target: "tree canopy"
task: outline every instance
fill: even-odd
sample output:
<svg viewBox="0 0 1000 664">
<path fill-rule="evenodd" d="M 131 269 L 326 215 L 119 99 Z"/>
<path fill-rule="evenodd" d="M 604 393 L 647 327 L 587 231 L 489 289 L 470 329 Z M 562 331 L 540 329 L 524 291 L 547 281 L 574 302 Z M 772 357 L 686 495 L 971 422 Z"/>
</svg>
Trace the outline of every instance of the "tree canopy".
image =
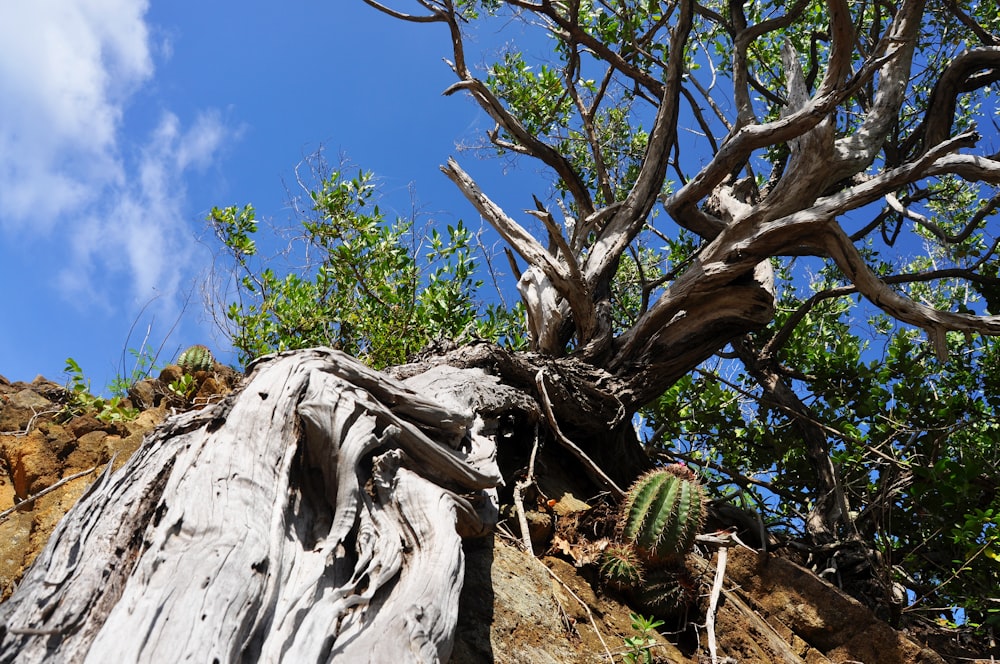
<svg viewBox="0 0 1000 664">
<path fill-rule="evenodd" d="M 475 151 L 545 175 L 514 209 L 502 207 L 453 157 L 441 169 L 508 246 L 526 316 L 526 343 L 537 356 L 581 363 L 607 376 L 624 421 L 639 412 L 643 452 L 650 463 L 681 459 L 701 470 L 717 492 L 758 515 L 768 546 L 800 546 L 817 569 L 831 578 L 864 570 L 870 585 L 852 590 L 894 615 L 958 621 L 987 633 L 1000 623 L 999 452 L 995 443 L 1000 425 L 998 222 L 1000 163 L 996 85 L 1000 77 L 1000 8 L 978 0 L 819 1 L 431 0 L 365 2 L 393 19 L 446 26 L 442 46 L 457 80 L 444 93 L 470 97 L 494 123 Z M 451 260 L 420 277 L 411 227 L 392 226 L 369 206 L 370 181 L 336 173 L 318 179 L 303 215 L 310 244 L 321 252 L 308 277 L 280 277 L 246 266 L 240 301 L 229 312 L 238 346 L 248 357 L 290 343 L 329 343 L 361 355 L 385 347 L 375 364 L 391 364 L 437 336 L 517 340 L 511 312 L 494 306 L 478 324 L 475 266 L 465 226 L 450 228 L 450 241 L 430 240 L 430 258 Z M 238 264 L 250 255 L 251 211 L 232 208 L 212 213 L 221 238 Z M 518 39 L 498 51 L 474 52 L 476 29 L 514 29 Z M 628 446 L 625 438 L 610 436 L 605 447 Z M 412 338 L 384 330 L 424 330 Z"/>
</svg>

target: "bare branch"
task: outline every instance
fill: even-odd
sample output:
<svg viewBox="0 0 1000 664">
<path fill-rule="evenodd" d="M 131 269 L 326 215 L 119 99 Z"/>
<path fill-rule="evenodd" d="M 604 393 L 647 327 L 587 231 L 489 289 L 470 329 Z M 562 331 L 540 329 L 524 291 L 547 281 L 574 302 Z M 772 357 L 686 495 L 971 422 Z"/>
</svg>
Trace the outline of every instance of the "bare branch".
<svg viewBox="0 0 1000 664">
<path fill-rule="evenodd" d="M 546 250 L 535 237 L 509 216 L 482 192 L 471 177 L 458 164 L 454 159 L 449 159 L 447 165 L 441 169 L 459 188 L 465 196 L 502 236 L 531 266 L 540 270 L 556 289 L 561 297 L 565 299 L 573 313 L 579 339 L 581 345 L 589 341 L 597 322 L 593 301 L 590 296 L 590 292 L 575 266 L 571 267 Z M 544 351 L 560 355 L 558 339 L 551 339 Z M 524 275 L 531 273 L 530 268 Z"/>
<path fill-rule="evenodd" d="M 869 80 L 875 73 L 869 65 L 885 52 L 885 62 L 878 71 L 878 87 L 872 104 L 861 127 L 850 135 L 838 140 L 835 145 L 835 162 L 830 169 L 829 182 L 835 182 L 863 171 L 872 161 L 881 149 L 888 133 L 897 121 L 899 110 L 905 98 L 914 52 L 923 12 L 924 0 L 903 0 L 890 28 L 869 57 L 858 79 Z"/>
<path fill-rule="evenodd" d="M 590 214 L 593 210 L 593 203 L 590 193 L 567 159 L 559 152 L 526 129 L 520 121 L 505 108 L 501 102 L 489 89 L 484 82 L 474 77 L 466 65 L 463 38 L 452 6 L 448 18 L 454 56 L 453 70 L 460 80 L 445 90 L 443 94 L 448 95 L 460 90 L 466 90 L 487 114 L 515 140 L 529 154 L 537 158 L 554 170 L 564 182 L 567 189 L 574 199 L 580 211 L 581 216 Z"/>
<path fill-rule="evenodd" d="M 838 224 L 829 224 L 824 235 L 826 249 L 843 273 L 870 302 L 898 320 L 925 329 L 934 339 L 947 330 L 980 333 L 990 335 L 1000 335 L 1000 316 L 979 316 L 963 313 L 945 312 L 917 302 L 894 291 L 868 267 L 860 253 Z"/>
<path fill-rule="evenodd" d="M 367 4 L 377 10 L 394 18 L 410 22 L 420 23 L 439 22 L 448 21 L 447 17 L 442 10 L 433 6 L 427 2 L 419 3 L 431 10 L 433 14 L 420 16 L 404 13 L 388 7 L 374 0 L 362 0 Z"/>
<path fill-rule="evenodd" d="M 958 94 L 971 90 L 1000 80 L 1000 46 L 976 48 L 961 54 L 950 63 L 935 85 L 927 106 L 928 110 L 921 128 L 914 133 L 925 150 L 947 139 L 953 126 Z M 977 72 L 984 72 L 985 76 L 973 77 Z"/>
<path fill-rule="evenodd" d="M 853 29 L 850 23 L 850 14 L 845 0 L 828 0 L 832 45 L 827 70 L 819 88 L 810 101 L 790 115 L 765 124 L 737 125 L 738 129 L 728 137 L 710 163 L 694 178 L 664 202 L 664 206 L 679 223 L 688 226 L 682 219 L 691 215 L 697 203 L 703 199 L 738 166 L 744 163 L 751 152 L 760 148 L 787 141 L 803 134 L 819 124 L 842 100 L 850 91 L 846 78 L 850 65 Z"/>
<path fill-rule="evenodd" d="M 625 249 L 642 227 L 662 188 L 669 160 L 668 156 L 675 143 L 680 90 L 685 63 L 685 48 L 692 25 L 693 0 L 682 0 L 680 16 L 671 36 L 666 80 L 660 105 L 648 142 L 646 154 L 637 180 L 626 199 L 595 242 L 584 266 L 584 274 L 591 288 L 610 278 L 610 274 Z"/>
</svg>

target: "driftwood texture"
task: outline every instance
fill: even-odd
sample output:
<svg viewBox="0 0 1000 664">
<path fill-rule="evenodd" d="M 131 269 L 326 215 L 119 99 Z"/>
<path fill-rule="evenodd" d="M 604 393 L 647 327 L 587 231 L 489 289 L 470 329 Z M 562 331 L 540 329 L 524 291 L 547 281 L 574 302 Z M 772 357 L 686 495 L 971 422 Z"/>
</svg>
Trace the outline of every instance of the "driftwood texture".
<svg viewBox="0 0 1000 664">
<path fill-rule="evenodd" d="M 464 572 L 461 537 L 481 534 L 496 522 L 495 488 L 501 480 L 487 423 L 475 415 L 477 395 L 496 400 L 495 380 L 480 371 L 440 367 L 409 380 L 413 387 L 373 371 L 336 350 L 314 349 L 278 354 L 256 362 L 243 389 L 216 406 L 170 418 L 117 473 L 103 475 L 65 518 L 13 597 L 0 607 L 0 662 L 394 662 L 446 661 L 450 654 Z"/>
</svg>

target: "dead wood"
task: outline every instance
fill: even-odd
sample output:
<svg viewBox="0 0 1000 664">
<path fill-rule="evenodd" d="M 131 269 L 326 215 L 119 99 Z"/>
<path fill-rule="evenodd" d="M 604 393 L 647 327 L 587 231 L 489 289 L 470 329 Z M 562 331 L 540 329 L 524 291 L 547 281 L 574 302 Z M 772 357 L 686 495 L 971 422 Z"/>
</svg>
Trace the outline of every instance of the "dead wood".
<svg viewBox="0 0 1000 664">
<path fill-rule="evenodd" d="M 255 363 L 243 389 L 215 406 L 173 417 L 157 430 L 121 470 L 103 475 L 62 522 L 13 597 L 0 607 L 0 662 L 352 661 L 419 662 L 446 660 L 450 655 L 464 573 L 461 537 L 485 532 L 496 519 L 495 486 L 501 483 L 488 423 L 475 415 L 478 399 L 503 394 L 481 370 L 438 367 L 406 384 L 371 370 L 336 350 L 316 349 L 272 355 Z"/>
</svg>

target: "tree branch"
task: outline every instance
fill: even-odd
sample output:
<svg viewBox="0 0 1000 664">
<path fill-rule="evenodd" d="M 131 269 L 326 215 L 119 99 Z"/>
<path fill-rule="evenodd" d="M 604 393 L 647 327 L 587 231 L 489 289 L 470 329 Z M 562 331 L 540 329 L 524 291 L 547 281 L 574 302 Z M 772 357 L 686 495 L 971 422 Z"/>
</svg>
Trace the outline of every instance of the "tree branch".
<svg viewBox="0 0 1000 664">
<path fill-rule="evenodd" d="M 459 188 L 465 196 L 498 232 L 531 266 L 540 270 L 566 301 L 573 313 L 579 341 L 582 345 L 589 341 L 597 321 L 593 302 L 588 288 L 575 266 L 568 266 L 568 261 L 575 259 L 570 256 L 561 261 L 545 249 L 536 238 L 513 219 L 506 215 L 503 210 L 485 195 L 471 177 L 458 164 L 454 159 L 450 158 L 442 170 Z M 555 355 L 562 355 L 557 334 L 555 338 L 548 337 L 544 350 Z M 556 314 L 549 303 L 535 312 L 540 324 Z M 524 275 L 531 273 L 530 268 Z"/>
<path fill-rule="evenodd" d="M 878 86 L 873 103 L 859 129 L 850 135 L 836 141 L 834 162 L 830 168 L 828 182 L 837 182 L 862 171 L 870 165 L 882 147 L 889 132 L 897 120 L 900 108 L 905 98 L 917 38 L 920 28 L 925 0 L 904 0 L 889 29 L 866 60 L 866 67 L 862 68 L 863 80 L 872 80 L 875 72 L 869 65 L 878 59 L 884 62 L 878 70 Z"/>
<path fill-rule="evenodd" d="M 705 198 L 738 166 L 744 163 L 752 151 L 771 145 L 787 141 L 801 135 L 816 126 L 839 104 L 852 87 L 845 82 L 850 65 L 853 29 L 850 23 L 850 14 L 845 0 L 828 0 L 832 46 L 827 69 L 820 86 L 811 100 L 794 113 L 764 124 L 737 125 L 736 131 L 730 134 L 710 163 L 676 193 L 668 197 L 664 203 L 665 209 L 683 225 L 687 225 L 682 221 L 701 200 Z"/>
<path fill-rule="evenodd" d="M 419 3 L 433 12 L 429 15 L 414 15 L 401 12 L 388 7 L 374 0 L 363 0 L 366 4 L 391 17 L 409 22 L 421 23 L 438 22 L 444 22 L 448 20 L 447 15 L 439 8 L 435 7 L 429 3 L 422 1 Z"/>
<path fill-rule="evenodd" d="M 642 227 L 662 189 L 669 160 L 668 156 L 675 142 L 681 85 L 685 63 L 685 46 L 692 26 L 693 0 L 681 0 L 681 12 L 671 37 L 666 80 L 659 109 L 651 132 L 641 170 L 631 191 L 592 247 L 582 268 L 589 287 L 599 290 L 599 284 L 608 280 L 620 257 Z"/>
<path fill-rule="evenodd" d="M 990 46 L 977 48 L 960 54 L 946 68 L 935 85 L 927 104 L 928 110 L 921 126 L 913 133 L 919 140 L 920 149 L 925 150 L 944 141 L 949 135 L 953 124 L 958 95 L 971 89 L 983 87 L 1000 80 L 1000 46 Z M 977 73 L 985 70 L 986 76 L 972 78 Z"/>
</svg>

